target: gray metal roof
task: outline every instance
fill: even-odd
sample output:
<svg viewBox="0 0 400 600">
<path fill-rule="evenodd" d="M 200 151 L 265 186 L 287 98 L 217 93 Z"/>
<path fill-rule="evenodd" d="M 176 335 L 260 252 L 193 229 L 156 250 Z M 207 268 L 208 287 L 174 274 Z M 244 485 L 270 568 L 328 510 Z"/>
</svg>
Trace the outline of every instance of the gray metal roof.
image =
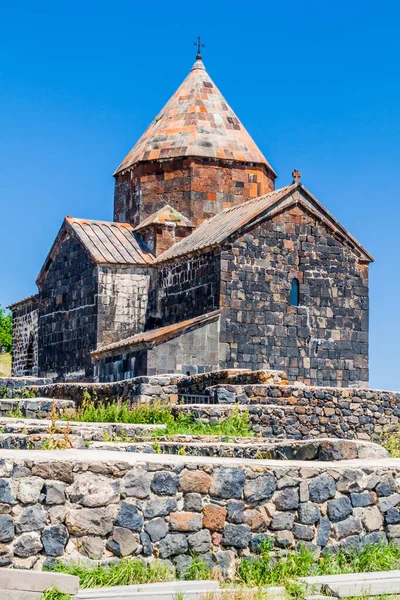
<svg viewBox="0 0 400 600">
<path fill-rule="evenodd" d="M 96 263 L 101 264 L 150 265 L 154 262 L 155 258 L 138 234 L 136 234 L 130 224 L 74 218 L 75 217 L 66 217 L 66 223 L 71 227 L 82 243 L 86 248 Z"/>
</svg>

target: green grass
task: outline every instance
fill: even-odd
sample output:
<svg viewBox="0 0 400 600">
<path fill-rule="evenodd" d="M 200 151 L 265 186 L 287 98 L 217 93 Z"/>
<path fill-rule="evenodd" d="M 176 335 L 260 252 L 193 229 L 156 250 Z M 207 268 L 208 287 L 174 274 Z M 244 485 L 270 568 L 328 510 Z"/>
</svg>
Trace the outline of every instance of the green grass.
<svg viewBox="0 0 400 600">
<path fill-rule="evenodd" d="M 323 554 L 319 557 L 311 551 L 305 548 L 295 551 L 291 551 L 286 555 L 276 555 L 266 543 L 259 556 L 250 560 L 242 559 L 239 563 L 233 585 L 244 586 L 258 589 L 269 586 L 285 586 L 290 597 L 297 599 L 303 597 L 303 591 L 298 579 L 306 576 L 327 575 L 400 569 L 400 549 L 391 543 L 387 545 L 369 545 L 359 552 L 346 553 L 341 551 L 336 554 Z M 58 564 L 52 570 L 78 576 L 82 588 L 162 582 L 173 580 L 173 573 L 162 563 L 157 561 L 147 564 L 137 559 L 133 559 L 107 566 L 88 567 L 81 565 L 66 565 Z M 187 568 L 181 579 L 187 580 L 200 580 L 212 578 L 212 573 L 200 557 L 194 557 L 192 565 Z M 58 600 L 57 596 L 50 596 L 45 600 Z"/>
<path fill-rule="evenodd" d="M 252 586 L 283 585 L 293 582 L 300 577 L 378 571 L 394 570 L 400 568 L 400 548 L 391 543 L 387 545 L 376 544 L 367 546 L 359 552 L 347 552 L 341 551 L 336 554 L 323 553 L 318 559 L 312 551 L 305 548 L 295 552 L 290 552 L 284 557 L 278 557 L 271 561 L 271 549 L 265 544 L 259 557 L 254 561 L 241 560 L 238 569 L 238 577 L 244 584 Z"/>
<path fill-rule="evenodd" d="M 142 405 L 132 408 L 129 405 L 128 401 L 107 403 L 84 399 L 82 405 L 73 416 L 67 415 L 63 418 L 68 421 L 120 423 L 133 424 L 164 424 L 166 429 L 151 432 L 151 436 L 196 435 L 210 435 L 232 437 L 251 437 L 255 435 L 250 426 L 248 411 L 239 411 L 239 407 L 235 407 L 232 413 L 222 422 L 215 424 L 206 424 L 196 420 L 193 414 L 184 415 L 180 412 L 176 418 L 172 413 L 171 407 L 162 404 L 148 405 Z"/>
<path fill-rule="evenodd" d="M 80 578 L 80 587 L 85 588 L 102 587 L 164 582 L 173 580 L 173 574 L 169 568 L 164 564 L 157 561 L 148 564 L 136 559 L 131 560 L 123 560 L 118 563 L 107 566 L 100 566 L 88 567 L 81 565 L 64 565 L 58 562 L 51 570 L 77 576 Z"/>
<path fill-rule="evenodd" d="M 9 353 L 0 353 L 0 377 L 11 377 L 11 354 Z"/>
<path fill-rule="evenodd" d="M 72 599 L 71 595 L 67 594 L 60 593 L 56 588 L 52 588 L 43 593 L 42 597 L 41 595 L 41 600 L 72 600 Z"/>
</svg>

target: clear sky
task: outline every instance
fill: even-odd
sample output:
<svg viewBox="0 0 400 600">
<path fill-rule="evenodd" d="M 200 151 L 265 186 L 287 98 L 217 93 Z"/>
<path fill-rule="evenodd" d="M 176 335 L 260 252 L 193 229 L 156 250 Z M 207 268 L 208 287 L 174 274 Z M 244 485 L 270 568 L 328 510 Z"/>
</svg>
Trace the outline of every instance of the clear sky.
<svg viewBox="0 0 400 600">
<path fill-rule="evenodd" d="M 370 325 L 371 387 L 400 389 L 399 314 L 400 285 L 398 235 L 400 212 L 398 181 L 400 174 L 400 90 L 399 65 L 400 3 L 393 1 L 291 1 L 156 1 L 149 2 L 89 0 L 49 1 L 12 3 L 0 0 L 0 227 L 1 257 L 0 304 L 4 305 L 35 293 L 35 279 L 65 215 L 112 220 L 113 192 L 112 172 L 188 73 L 196 56 L 193 42 L 200 33 L 206 45 L 203 55 L 207 70 L 279 175 L 277 186 L 289 184 L 293 167 L 303 172 L 302 181 L 375 257 L 370 279 L 371 301 Z"/>
</svg>

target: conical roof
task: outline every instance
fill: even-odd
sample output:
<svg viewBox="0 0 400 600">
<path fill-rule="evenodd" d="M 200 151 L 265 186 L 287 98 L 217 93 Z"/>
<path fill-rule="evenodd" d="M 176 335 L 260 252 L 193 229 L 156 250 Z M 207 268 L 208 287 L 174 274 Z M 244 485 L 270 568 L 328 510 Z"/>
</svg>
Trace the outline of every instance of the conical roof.
<svg viewBox="0 0 400 600">
<path fill-rule="evenodd" d="M 138 162 L 183 157 L 198 157 L 230 160 L 264 164 L 274 173 L 273 169 L 222 95 L 208 74 L 202 61 L 197 59 L 189 74 L 175 93 L 147 129 L 113 175 L 115 175 L 130 168 Z"/>
</svg>

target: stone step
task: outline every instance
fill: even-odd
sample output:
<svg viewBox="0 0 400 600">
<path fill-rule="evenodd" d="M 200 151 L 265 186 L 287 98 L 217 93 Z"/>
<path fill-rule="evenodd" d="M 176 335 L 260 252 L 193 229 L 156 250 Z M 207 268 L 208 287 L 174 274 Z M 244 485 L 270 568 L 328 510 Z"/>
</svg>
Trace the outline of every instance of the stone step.
<svg viewBox="0 0 400 600">
<path fill-rule="evenodd" d="M 42 592 L 34 592 L 14 590 L 0 589 L 0 600 L 41 600 L 43 595 Z"/>
<path fill-rule="evenodd" d="M 340 597 L 374 596 L 400 594 L 400 570 L 394 570 L 392 571 L 372 572 L 325 576 L 307 577 L 302 579 L 307 589 L 313 593 L 325 589 L 335 596 Z"/>
<path fill-rule="evenodd" d="M 204 600 L 207 595 L 216 591 L 219 589 L 219 583 L 215 581 L 179 582 L 163 582 L 162 583 L 109 587 L 80 590 L 76 596 L 76 600 L 134 600 L 138 599 L 149 600 L 176 600 L 181 593 L 185 600 Z"/>
<path fill-rule="evenodd" d="M 54 425 L 63 431 L 68 426 L 72 435 L 78 435 L 87 441 L 104 441 L 105 438 L 111 439 L 115 436 L 124 436 L 128 437 L 147 436 L 154 431 L 162 431 L 166 426 L 161 424 L 159 425 L 148 424 L 112 423 L 87 422 L 57 420 Z M 0 417 L 0 432 L 16 434 L 18 433 L 33 434 L 37 434 L 48 433 L 49 429 L 53 427 L 52 421 L 48 419 L 35 419 L 4 417 Z"/>
<path fill-rule="evenodd" d="M 61 592 L 67 594 L 76 594 L 79 589 L 79 577 L 65 574 L 37 571 L 32 571 L 4 568 L 0 568 L 0 590 L 32 592 L 43 592 L 51 588 L 55 587 Z"/>
</svg>

